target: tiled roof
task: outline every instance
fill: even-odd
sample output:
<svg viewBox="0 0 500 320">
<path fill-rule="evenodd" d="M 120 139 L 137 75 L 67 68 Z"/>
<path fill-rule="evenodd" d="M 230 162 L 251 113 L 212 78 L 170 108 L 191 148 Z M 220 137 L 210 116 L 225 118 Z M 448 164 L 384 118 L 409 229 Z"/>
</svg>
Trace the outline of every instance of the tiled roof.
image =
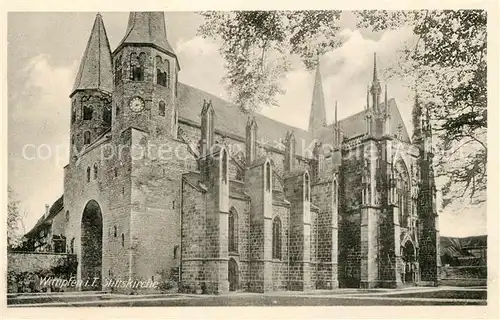
<svg viewBox="0 0 500 320">
<path fill-rule="evenodd" d="M 112 92 L 113 88 L 112 65 L 111 52 L 109 43 L 101 15 L 97 14 L 85 51 L 81 61 L 72 92 L 76 90 L 93 89 L 99 89 L 108 92 Z"/>
<path fill-rule="evenodd" d="M 201 121 L 200 115 L 204 100 L 211 100 L 215 111 L 215 119 L 216 129 L 226 133 L 232 134 L 241 138 L 245 137 L 245 129 L 248 118 L 238 107 L 231 103 L 211 94 L 185 84 L 179 83 L 179 114 L 180 118 L 193 122 L 199 125 Z M 270 147 L 278 145 L 280 141 L 284 142 L 287 131 L 293 131 L 296 139 L 296 154 L 301 155 L 305 154 L 301 151 L 306 147 L 314 140 L 312 133 L 305 130 L 282 123 L 259 114 L 255 114 L 255 118 L 258 126 L 257 132 L 258 140 L 263 139 L 269 142 Z M 364 120 L 364 111 L 346 118 L 339 121 L 339 125 L 347 138 L 356 136 L 365 133 L 366 127 Z M 410 142 L 409 136 L 394 99 L 390 99 L 388 102 L 391 109 L 391 132 L 395 134 L 399 125 L 402 124 L 401 140 Z M 314 135 L 321 141 L 325 143 L 333 143 L 333 124 L 316 131 Z"/>
<path fill-rule="evenodd" d="M 179 100 L 179 115 L 181 119 L 185 119 L 200 124 L 201 119 L 200 115 L 204 100 L 211 100 L 215 113 L 215 119 L 216 129 L 242 138 L 245 137 L 245 130 L 248 117 L 235 105 L 218 97 L 198 89 L 185 84 L 179 83 L 178 102 Z M 308 142 L 312 140 L 309 132 L 305 130 L 288 125 L 282 123 L 259 114 L 255 114 L 255 118 L 258 126 L 257 133 L 257 140 L 263 139 L 269 142 L 269 145 L 274 146 L 285 139 L 287 131 L 294 131 L 297 143 L 296 154 L 301 154 L 301 139 Z"/>
<path fill-rule="evenodd" d="M 48 216 L 44 213 L 38 220 L 34 227 L 27 233 L 26 232 L 26 237 L 29 237 L 33 235 L 36 235 L 41 226 L 42 226 L 48 221 L 57 215 L 64 207 L 64 199 L 62 195 L 61 197 L 54 202 L 50 208 L 49 211 Z"/>
<path fill-rule="evenodd" d="M 164 12 L 130 12 L 126 34 L 118 47 L 124 44 L 143 43 L 151 44 L 159 47 L 171 53 L 174 53 L 174 51 L 169 43 L 167 39 Z"/>
</svg>

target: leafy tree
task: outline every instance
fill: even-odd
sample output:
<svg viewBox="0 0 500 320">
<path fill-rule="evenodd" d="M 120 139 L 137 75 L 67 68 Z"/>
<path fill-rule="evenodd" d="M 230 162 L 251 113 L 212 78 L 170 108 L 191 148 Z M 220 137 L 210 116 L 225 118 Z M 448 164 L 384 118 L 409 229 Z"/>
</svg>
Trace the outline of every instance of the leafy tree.
<svg viewBox="0 0 500 320">
<path fill-rule="evenodd" d="M 311 69 L 316 65 L 319 56 L 327 51 L 340 45 L 337 35 L 339 28 L 337 24 L 340 18 L 341 11 L 234 11 L 232 12 L 203 12 L 204 22 L 199 28 L 199 32 L 203 37 L 215 39 L 220 41 L 220 52 L 225 61 L 226 74 L 224 80 L 232 101 L 245 112 L 252 112 L 259 109 L 260 105 L 276 105 L 276 96 L 284 92 L 280 82 L 285 74 L 297 60 L 303 62 L 307 69 Z"/>
<path fill-rule="evenodd" d="M 20 202 L 17 197 L 14 191 L 8 186 L 8 204 L 7 227 L 7 244 L 8 248 L 15 248 L 21 245 L 23 241 L 24 224 L 23 217 L 20 212 Z"/>
<path fill-rule="evenodd" d="M 487 145 L 486 140 L 487 112 L 486 107 L 486 12 L 479 10 L 452 10 L 389 11 L 355 11 L 359 27 L 379 31 L 403 28 L 410 28 L 414 35 L 412 41 L 404 43 L 392 69 L 394 76 L 403 76 L 413 91 L 418 92 L 419 98 L 431 115 L 436 145 L 437 172 L 443 183 L 444 205 L 449 204 L 451 200 L 468 196 L 473 204 L 485 202 Z M 276 105 L 276 96 L 284 92 L 279 81 L 294 65 L 297 60 L 302 62 L 308 70 L 316 65 L 318 56 L 342 45 L 338 35 L 341 11 L 240 11 L 236 12 L 202 12 L 205 19 L 199 30 L 200 35 L 220 41 L 220 52 L 225 61 L 226 74 L 224 80 L 232 101 L 246 111 L 255 111 L 262 105 Z"/>
<path fill-rule="evenodd" d="M 487 153 L 486 131 L 487 127 L 487 37 L 487 16 L 484 10 L 459 10 L 381 11 L 361 11 L 356 13 L 359 18 L 358 26 L 377 31 L 408 27 L 412 29 L 415 37 L 413 42 L 406 43 L 402 50 L 396 69 L 412 81 L 407 81 L 418 94 L 430 114 L 433 130 L 436 135 L 435 147 L 437 173 L 443 184 L 443 205 L 450 204 L 455 199 L 462 199 L 467 196 L 472 204 L 479 204 L 487 200 L 485 195 L 487 179 L 486 169 Z"/>
</svg>

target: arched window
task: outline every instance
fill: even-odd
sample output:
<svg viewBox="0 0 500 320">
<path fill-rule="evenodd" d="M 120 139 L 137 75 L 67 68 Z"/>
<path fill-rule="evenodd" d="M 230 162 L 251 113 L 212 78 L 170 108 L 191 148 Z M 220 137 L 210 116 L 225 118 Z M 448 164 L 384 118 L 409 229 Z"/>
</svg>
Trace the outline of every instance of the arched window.
<svg viewBox="0 0 500 320">
<path fill-rule="evenodd" d="M 90 131 L 85 131 L 84 134 L 84 145 L 86 145 L 90 144 L 91 139 L 91 135 Z"/>
<path fill-rule="evenodd" d="M 73 106 L 71 113 L 71 123 L 74 123 L 76 120 L 76 111 L 74 107 Z"/>
<path fill-rule="evenodd" d="M 120 54 L 115 60 L 115 70 L 114 74 L 115 78 L 115 85 L 117 85 L 121 83 L 122 81 L 122 58 Z"/>
<path fill-rule="evenodd" d="M 141 52 L 138 56 L 136 53 L 131 53 L 130 58 L 131 80 L 136 81 L 144 81 L 145 68 L 146 58 L 146 54 Z"/>
<path fill-rule="evenodd" d="M 271 185 L 271 167 L 270 162 L 267 162 L 265 168 L 265 178 L 266 176 L 265 185 L 266 191 L 270 191 Z"/>
<path fill-rule="evenodd" d="M 272 258 L 275 259 L 281 259 L 281 222 L 279 218 L 280 217 L 275 217 L 273 221 L 272 228 Z"/>
<path fill-rule="evenodd" d="M 74 236 L 71 240 L 70 245 L 70 253 L 73 254 L 75 253 L 75 239 Z"/>
<path fill-rule="evenodd" d="M 124 247 L 125 243 L 125 237 L 123 232 L 121 235 L 121 243 L 122 249 Z"/>
<path fill-rule="evenodd" d="M 70 217 L 69 212 L 69 210 L 66 211 L 66 216 L 65 217 L 67 222 L 68 222 Z"/>
<path fill-rule="evenodd" d="M 87 167 L 87 172 L 86 170 L 87 178 L 87 182 L 90 182 L 91 176 L 91 168 L 89 167 Z"/>
<path fill-rule="evenodd" d="M 159 103 L 159 115 L 161 116 L 165 116 L 166 113 L 165 108 L 166 110 L 165 103 L 166 102 L 161 101 Z"/>
<path fill-rule="evenodd" d="M 228 169 L 228 163 L 227 154 L 225 150 L 223 150 L 222 153 L 222 160 L 221 158 L 222 164 L 222 178 L 224 183 L 227 183 Z"/>
<path fill-rule="evenodd" d="M 308 173 L 306 172 L 304 175 L 304 193 L 305 201 L 309 201 L 310 199 L 310 181 Z"/>
<path fill-rule="evenodd" d="M 229 211 L 228 224 L 228 231 L 229 235 L 228 240 L 228 251 L 231 252 L 238 252 L 237 237 L 238 239 L 238 232 L 237 213 L 233 206 Z"/>
<path fill-rule="evenodd" d="M 117 228 L 118 227 L 114 226 L 114 236 L 116 239 L 117 235 Z"/>
<path fill-rule="evenodd" d="M 114 170 L 114 176 L 117 177 L 118 176 L 118 172 L 117 168 L 112 169 Z"/>
<path fill-rule="evenodd" d="M 163 61 L 161 57 L 160 56 L 156 56 L 156 72 L 157 84 L 162 85 L 160 86 L 168 87 L 168 81 L 169 75 L 168 77 L 169 69 L 169 61 L 167 60 Z"/>
<path fill-rule="evenodd" d="M 73 134 L 71 137 L 71 145 L 73 146 L 75 143 L 75 138 Z"/>
<path fill-rule="evenodd" d="M 409 227 L 408 221 L 411 214 L 411 193 L 410 188 L 409 177 L 408 172 L 403 162 L 399 161 L 396 165 L 396 199 L 399 210 L 399 221 L 401 227 Z"/>
<path fill-rule="evenodd" d="M 94 180 L 96 180 L 98 176 L 98 169 L 97 164 L 94 164 L 93 166 L 94 176 Z"/>
<path fill-rule="evenodd" d="M 93 106 L 91 105 L 85 105 L 83 109 L 83 120 L 92 120 L 93 112 Z"/>
</svg>

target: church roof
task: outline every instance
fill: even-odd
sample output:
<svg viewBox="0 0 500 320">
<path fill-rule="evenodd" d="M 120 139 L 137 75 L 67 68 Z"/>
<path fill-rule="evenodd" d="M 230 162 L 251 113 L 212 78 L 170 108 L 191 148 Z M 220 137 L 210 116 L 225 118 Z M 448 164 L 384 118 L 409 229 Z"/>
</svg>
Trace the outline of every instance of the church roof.
<svg viewBox="0 0 500 320">
<path fill-rule="evenodd" d="M 170 53 L 175 54 L 173 49 L 167 39 L 164 12 L 131 12 L 129 16 L 128 24 L 126 33 L 119 45 L 118 48 L 125 44 L 148 44 L 156 46 Z"/>
<path fill-rule="evenodd" d="M 216 129 L 220 130 L 226 133 L 235 135 L 242 138 L 245 137 L 248 118 L 236 105 L 201 90 L 179 82 L 178 102 L 179 100 L 179 118 L 191 121 L 197 124 L 201 124 L 201 119 L 200 115 L 204 100 L 211 100 L 215 113 L 215 121 Z M 309 132 L 305 130 L 291 126 L 269 118 L 259 114 L 255 114 L 255 118 L 258 127 L 257 134 L 257 139 L 268 141 L 270 146 L 276 146 L 284 141 L 287 131 L 294 131 L 297 144 L 296 150 L 297 154 L 301 154 L 301 138 L 307 141 L 312 140 Z"/>
<path fill-rule="evenodd" d="M 112 92 L 113 88 L 112 65 L 111 52 L 109 43 L 103 21 L 101 15 L 97 14 L 85 51 L 81 61 L 72 92 L 77 90 L 94 89 L 99 89 L 108 92 Z"/>
<path fill-rule="evenodd" d="M 194 123 L 199 125 L 201 121 L 200 115 L 204 100 L 211 100 L 215 113 L 215 121 L 216 129 L 229 134 L 235 135 L 243 139 L 245 136 L 245 130 L 248 118 L 237 106 L 216 96 L 182 83 L 179 83 L 178 101 L 179 103 L 179 114 L 180 118 Z M 283 146 L 288 131 L 293 131 L 296 139 L 296 154 L 308 157 L 308 155 L 303 153 L 303 149 L 308 147 L 315 137 L 325 143 L 333 144 L 333 124 L 317 130 L 314 134 L 306 130 L 288 125 L 259 114 L 255 114 L 255 118 L 258 127 L 257 134 L 257 139 L 267 141 L 269 146 Z M 366 133 L 366 125 L 364 119 L 364 110 L 339 121 L 339 125 L 344 133 L 345 137 L 350 138 Z M 398 128 L 401 124 L 400 140 L 410 142 L 409 136 L 395 101 L 393 98 L 388 101 L 391 112 L 391 135 L 396 135 Z M 312 152 L 313 145 L 309 150 Z"/>
<path fill-rule="evenodd" d="M 351 138 L 366 133 L 365 112 L 364 110 L 338 121 L 340 128 L 346 138 Z M 389 127 L 390 127 L 390 136 L 397 136 L 399 133 L 399 140 L 410 143 L 410 138 L 407 130 L 394 98 L 388 100 L 391 115 Z M 333 143 L 333 128 L 334 124 L 331 124 L 326 127 L 319 130 L 315 136 L 321 141 L 328 143 Z"/>
</svg>

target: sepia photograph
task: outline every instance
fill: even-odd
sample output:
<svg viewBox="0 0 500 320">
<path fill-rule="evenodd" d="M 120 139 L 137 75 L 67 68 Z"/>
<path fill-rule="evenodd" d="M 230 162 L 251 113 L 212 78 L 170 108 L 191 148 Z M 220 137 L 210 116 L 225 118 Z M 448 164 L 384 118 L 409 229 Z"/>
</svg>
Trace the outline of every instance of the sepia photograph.
<svg viewBox="0 0 500 320">
<path fill-rule="evenodd" d="M 484 9 L 457 9 L 381 10 L 313 10 L 78 12 L 7 12 L 7 162 L 6 299 L 7 309 L 41 307 L 366 306 L 488 306 L 488 302 L 487 149 L 488 82 L 487 77 L 487 26 L 490 17 Z"/>
</svg>

